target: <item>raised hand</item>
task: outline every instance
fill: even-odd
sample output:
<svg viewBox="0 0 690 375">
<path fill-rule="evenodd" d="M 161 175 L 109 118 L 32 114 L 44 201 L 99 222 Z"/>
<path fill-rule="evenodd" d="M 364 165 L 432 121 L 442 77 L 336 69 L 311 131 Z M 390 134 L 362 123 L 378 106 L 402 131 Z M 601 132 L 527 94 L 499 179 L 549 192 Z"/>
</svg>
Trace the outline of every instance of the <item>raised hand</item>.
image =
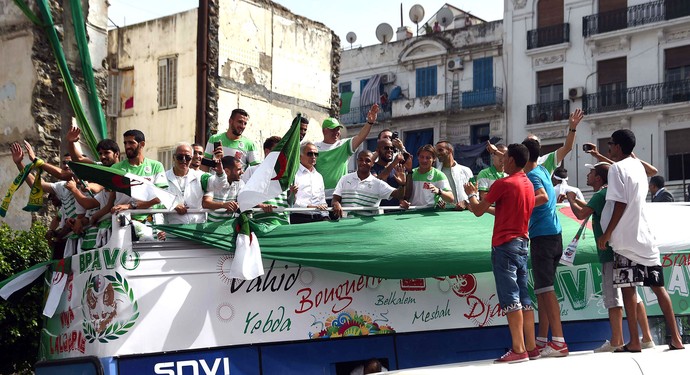
<svg viewBox="0 0 690 375">
<path fill-rule="evenodd" d="M 79 143 L 81 130 L 76 126 L 72 126 L 66 135 L 66 140 L 73 143 L 78 141 Z"/>
</svg>

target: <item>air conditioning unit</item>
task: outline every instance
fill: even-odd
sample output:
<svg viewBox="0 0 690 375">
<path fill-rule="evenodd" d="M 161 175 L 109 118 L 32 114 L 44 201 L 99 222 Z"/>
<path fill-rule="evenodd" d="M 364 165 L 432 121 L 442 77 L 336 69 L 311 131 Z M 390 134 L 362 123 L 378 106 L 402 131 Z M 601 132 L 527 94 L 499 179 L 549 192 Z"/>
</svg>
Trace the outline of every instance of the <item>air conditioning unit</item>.
<svg viewBox="0 0 690 375">
<path fill-rule="evenodd" d="M 395 74 L 390 72 L 382 75 L 381 79 L 381 83 L 384 84 L 390 84 L 394 82 L 396 78 Z"/>
<path fill-rule="evenodd" d="M 455 57 L 457 58 L 450 59 L 447 63 L 447 67 L 449 71 L 460 70 L 464 69 L 463 68 L 463 61 L 461 57 Z"/>
<path fill-rule="evenodd" d="M 575 88 L 570 88 L 568 94 L 570 100 L 573 101 L 577 99 L 582 97 L 584 94 L 584 87 L 573 87 Z"/>
</svg>

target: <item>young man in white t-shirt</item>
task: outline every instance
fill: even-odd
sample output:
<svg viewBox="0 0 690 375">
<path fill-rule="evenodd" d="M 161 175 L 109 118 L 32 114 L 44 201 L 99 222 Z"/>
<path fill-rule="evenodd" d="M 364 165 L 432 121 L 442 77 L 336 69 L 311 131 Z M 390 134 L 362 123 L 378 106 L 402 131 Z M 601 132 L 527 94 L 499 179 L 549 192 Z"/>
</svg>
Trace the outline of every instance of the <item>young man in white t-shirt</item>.
<svg viewBox="0 0 690 375">
<path fill-rule="evenodd" d="M 614 267 L 625 265 L 630 272 L 629 276 L 632 281 L 614 280 L 614 284 L 621 289 L 630 335 L 630 342 L 624 346 L 624 351 L 638 352 L 642 349 L 638 335 L 636 286 L 640 285 L 649 286 L 655 294 L 665 318 L 668 331 L 671 338 L 669 346 L 671 350 L 684 348 L 676 323 L 672 303 L 665 287 L 659 251 L 643 210 L 648 190 L 647 178 L 645 169 L 639 161 L 631 156 L 636 141 L 634 133 L 626 128 L 614 132 L 609 142 L 609 156 L 615 162 L 608 170 L 608 188 L 606 196 L 606 204 L 602 213 L 601 224 L 604 234 L 597 239 L 597 247 L 601 250 L 606 249 L 607 241 L 614 252 Z"/>
</svg>

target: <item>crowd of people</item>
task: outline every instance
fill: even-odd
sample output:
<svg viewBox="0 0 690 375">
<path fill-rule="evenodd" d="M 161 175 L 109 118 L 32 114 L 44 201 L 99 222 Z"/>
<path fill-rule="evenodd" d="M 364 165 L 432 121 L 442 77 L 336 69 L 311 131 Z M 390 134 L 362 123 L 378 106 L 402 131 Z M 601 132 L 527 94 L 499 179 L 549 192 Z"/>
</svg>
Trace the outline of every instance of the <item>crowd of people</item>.
<svg viewBox="0 0 690 375">
<path fill-rule="evenodd" d="M 557 268 L 563 252 L 563 238 L 555 203 L 568 202 L 579 219 L 593 216 L 594 230 L 603 270 L 603 298 L 610 317 L 612 336 L 598 351 L 635 351 L 654 346 L 646 319 L 646 311 L 635 288 L 640 285 L 650 286 L 660 302 L 671 338 L 669 349 L 683 349 L 669 296 L 665 290 L 658 249 L 641 210 L 649 188 L 655 202 L 672 200 L 654 166 L 634 157 L 635 136 L 630 130 L 614 131 L 609 142 L 608 157 L 600 153 L 595 145 L 588 142 L 583 149 L 598 162 L 588 165 L 587 185 L 596 191 L 588 203 L 578 188 L 567 185 L 567 170 L 559 166 L 573 147 L 577 128 L 584 115 L 579 108 L 570 115 L 565 145 L 541 157 L 540 139 L 530 135 L 520 144 L 487 144 L 492 164 L 474 176 L 471 170 L 455 161 L 453 145 L 445 140 L 416 149 L 418 167 L 412 168 L 412 157 L 396 133 L 386 128 L 378 133 L 376 150 L 363 150 L 355 155 L 357 170 L 348 174 L 348 161 L 367 138 L 378 117 L 379 105 L 372 106 L 360 131 L 352 137 L 341 139 L 342 125 L 334 118 L 327 118 L 321 125 L 323 140 L 315 143 L 303 139 L 310 121 L 302 117 L 300 125 L 300 164 L 291 187 L 276 197 L 258 205 L 254 220 L 277 225 L 298 224 L 381 213 L 383 209 L 437 208 L 459 211 L 470 210 L 476 217 L 488 213 L 495 216 L 491 258 L 499 302 L 507 317 L 513 348 L 496 362 L 509 363 L 545 357 L 563 357 L 569 354 L 562 327 L 560 308 L 554 287 Z M 20 171 L 24 170 L 24 155 L 42 170 L 59 180 L 50 184 L 31 174 L 26 180 L 30 187 L 39 184 L 59 209 L 59 216 L 52 221 L 48 236 L 58 258 L 106 245 L 110 235 L 111 215 L 127 210 L 155 208 L 161 203 L 158 198 L 142 201 L 76 178 L 68 162 L 95 163 L 145 178 L 176 196 L 172 212 L 163 216 L 164 223 L 183 224 L 224 221 L 239 214 L 238 195 L 260 162 L 256 145 L 242 134 L 250 122 L 247 111 L 235 108 L 230 117 L 228 131 L 211 136 L 206 145 L 178 143 L 173 154 L 173 167 L 166 171 L 160 162 L 144 157 L 145 135 L 136 129 L 123 133 L 125 156 L 121 161 L 118 143 L 107 138 L 97 144 L 98 161 L 86 157 L 79 146 L 80 132 L 75 126 L 66 134 L 67 152 L 58 167 L 38 159 L 29 143 L 11 145 L 12 158 Z M 136 212 L 132 217 L 134 239 L 165 239 L 165 233 L 146 230 L 155 216 Z M 528 261 L 532 265 L 539 320 L 536 332 L 534 310 L 527 288 Z M 268 155 L 282 139 L 274 135 L 263 142 L 264 155 Z M 626 308 L 631 341 L 623 343 L 622 308 Z M 302 208 L 289 212 L 278 208 Z M 638 323 L 642 330 L 642 341 L 638 336 Z"/>
</svg>

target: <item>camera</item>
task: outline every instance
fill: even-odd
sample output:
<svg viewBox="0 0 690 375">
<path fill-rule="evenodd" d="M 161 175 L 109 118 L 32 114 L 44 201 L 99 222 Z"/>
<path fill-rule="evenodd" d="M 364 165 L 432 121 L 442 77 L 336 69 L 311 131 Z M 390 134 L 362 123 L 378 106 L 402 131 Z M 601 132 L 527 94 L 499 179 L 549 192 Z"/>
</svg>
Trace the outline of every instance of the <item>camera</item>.
<svg viewBox="0 0 690 375">
<path fill-rule="evenodd" d="M 211 168 L 215 168 L 217 164 L 217 163 L 214 159 L 202 158 L 201 161 L 201 165 L 203 165 Z"/>
<path fill-rule="evenodd" d="M 397 131 L 393 131 L 395 132 L 392 132 L 391 140 L 393 140 L 399 138 L 399 133 Z"/>
<path fill-rule="evenodd" d="M 594 146 L 591 144 L 583 144 L 583 151 L 588 152 L 586 151 L 590 151 L 594 149 Z"/>
<path fill-rule="evenodd" d="M 213 143 L 214 150 L 221 146 L 222 146 L 222 145 L 221 141 L 217 141 Z"/>
</svg>

